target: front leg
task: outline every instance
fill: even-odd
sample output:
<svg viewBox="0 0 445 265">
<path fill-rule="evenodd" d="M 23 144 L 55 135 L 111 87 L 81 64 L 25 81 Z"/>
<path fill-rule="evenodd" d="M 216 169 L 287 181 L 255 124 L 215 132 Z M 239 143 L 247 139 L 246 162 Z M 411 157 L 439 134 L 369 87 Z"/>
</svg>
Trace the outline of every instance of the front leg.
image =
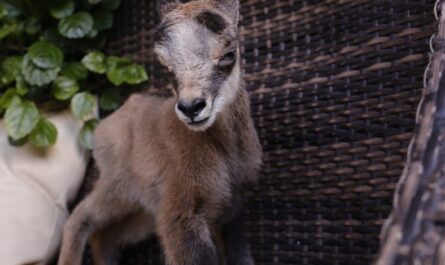
<svg viewBox="0 0 445 265">
<path fill-rule="evenodd" d="M 108 187 L 104 186 L 97 186 L 75 209 L 64 227 L 63 240 L 59 256 L 58 265 L 81 265 L 84 249 L 88 239 L 92 233 L 103 228 L 115 220 L 127 215 L 132 209 L 132 205 L 117 198 L 112 193 L 108 192 Z"/>
<path fill-rule="evenodd" d="M 227 265 L 254 265 L 254 261 L 252 257 L 249 244 L 247 239 L 245 235 L 245 229 L 243 223 L 243 213 L 241 209 L 238 209 L 234 214 L 233 218 L 224 226 L 223 233 L 223 237 L 226 244 L 225 248 L 226 252 L 226 257 Z"/>
<path fill-rule="evenodd" d="M 211 228 L 202 209 L 198 209 L 200 203 L 189 198 L 188 200 L 180 200 L 177 198 L 174 200 L 164 202 L 162 209 L 158 216 L 157 223 L 159 235 L 165 252 L 167 264 L 170 265 L 220 265 L 218 252 L 212 239 L 212 235 Z"/>
</svg>

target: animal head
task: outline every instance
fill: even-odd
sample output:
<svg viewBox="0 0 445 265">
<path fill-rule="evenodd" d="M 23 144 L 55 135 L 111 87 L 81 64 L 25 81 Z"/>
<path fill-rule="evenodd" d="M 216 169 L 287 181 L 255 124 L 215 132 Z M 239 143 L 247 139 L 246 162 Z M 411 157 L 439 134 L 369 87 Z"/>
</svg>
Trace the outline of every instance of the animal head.
<svg viewBox="0 0 445 265">
<path fill-rule="evenodd" d="M 235 98 L 240 86 L 240 59 L 237 36 L 239 13 L 239 0 L 200 0 L 185 2 L 160 0 L 159 7 L 162 20 L 156 32 L 156 38 L 154 49 L 160 62 L 174 75 L 176 82 L 174 91 L 177 99 L 175 110 L 178 118 L 192 130 L 201 131 L 205 130 L 213 124 L 217 117 Z"/>
</svg>

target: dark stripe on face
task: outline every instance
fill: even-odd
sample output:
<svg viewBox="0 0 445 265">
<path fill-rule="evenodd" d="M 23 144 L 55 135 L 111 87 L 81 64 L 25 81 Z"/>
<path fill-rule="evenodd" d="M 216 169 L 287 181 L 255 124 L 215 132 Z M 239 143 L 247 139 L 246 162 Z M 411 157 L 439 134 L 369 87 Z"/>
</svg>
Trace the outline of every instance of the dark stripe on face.
<svg viewBox="0 0 445 265">
<path fill-rule="evenodd" d="M 225 80 L 225 76 L 221 75 L 221 73 L 216 69 L 214 69 L 211 76 L 210 86 L 209 89 L 210 93 L 214 99 L 217 96 L 219 91 L 222 84 Z"/>
<path fill-rule="evenodd" d="M 219 15 L 209 11 L 205 11 L 196 16 L 196 21 L 206 27 L 211 31 L 217 34 L 221 34 L 227 26 L 227 24 L 223 17 Z"/>
<path fill-rule="evenodd" d="M 213 97 L 216 97 L 218 94 L 221 87 L 226 80 L 229 75 L 230 74 L 232 69 L 233 69 L 233 65 L 230 71 L 230 72 L 221 72 L 221 70 L 216 67 L 214 68 L 211 76 L 211 80 L 209 89 L 210 93 Z"/>
<path fill-rule="evenodd" d="M 215 97 L 218 93 L 221 86 L 232 72 L 237 60 L 236 55 L 236 51 L 229 51 L 221 58 L 219 63 L 214 68 L 212 72 L 211 79 L 211 83 L 210 92 L 213 97 Z"/>
</svg>

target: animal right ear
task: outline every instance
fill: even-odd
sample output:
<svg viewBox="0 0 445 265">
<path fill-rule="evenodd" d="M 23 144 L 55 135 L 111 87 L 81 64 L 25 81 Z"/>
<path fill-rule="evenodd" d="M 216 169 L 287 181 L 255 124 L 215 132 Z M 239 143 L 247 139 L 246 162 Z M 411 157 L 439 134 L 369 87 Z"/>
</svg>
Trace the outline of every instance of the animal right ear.
<svg viewBox="0 0 445 265">
<path fill-rule="evenodd" d="M 239 0 L 211 0 L 219 6 L 233 18 L 234 22 L 234 24 L 238 24 L 239 16 L 239 11 L 240 7 Z"/>
<path fill-rule="evenodd" d="M 158 11 L 161 17 L 161 18 L 171 11 L 177 7 L 180 3 L 178 0 L 157 0 Z"/>
</svg>

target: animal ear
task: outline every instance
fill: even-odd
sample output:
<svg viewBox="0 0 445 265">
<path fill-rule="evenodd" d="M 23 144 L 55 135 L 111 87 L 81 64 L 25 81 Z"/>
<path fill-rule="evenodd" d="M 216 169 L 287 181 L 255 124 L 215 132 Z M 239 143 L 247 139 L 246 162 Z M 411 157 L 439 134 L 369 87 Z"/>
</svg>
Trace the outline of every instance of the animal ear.
<svg viewBox="0 0 445 265">
<path fill-rule="evenodd" d="M 168 13 L 177 7 L 180 3 L 178 0 L 157 0 L 157 3 L 158 11 L 161 17 L 165 16 Z"/>
<path fill-rule="evenodd" d="M 237 24 L 238 24 L 239 16 L 239 11 L 240 7 L 239 0 L 212 0 L 214 3 L 226 12 L 234 19 L 234 23 Z"/>
</svg>

